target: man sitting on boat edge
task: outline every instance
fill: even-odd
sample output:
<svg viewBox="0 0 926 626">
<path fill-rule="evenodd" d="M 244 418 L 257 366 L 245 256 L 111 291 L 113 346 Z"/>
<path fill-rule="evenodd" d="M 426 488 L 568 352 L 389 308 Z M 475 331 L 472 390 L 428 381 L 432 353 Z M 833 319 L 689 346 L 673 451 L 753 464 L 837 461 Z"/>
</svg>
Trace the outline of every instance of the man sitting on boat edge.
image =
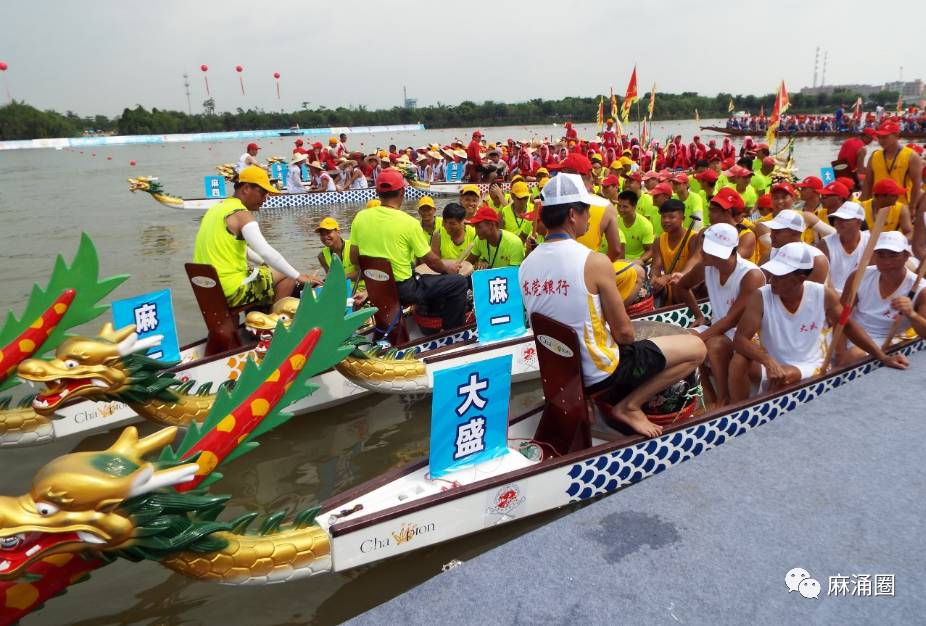
<svg viewBox="0 0 926 626">
<path fill-rule="evenodd" d="M 301 273 L 290 265 L 283 256 L 266 241 L 252 212 L 259 210 L 269 193 L 279 193 L 271 184 L 266 171 L 256 166 L 248 166 L 238 174 L 233 195 L 208 209 L 200 224 L 194 247 L 194 262 L 212 265 L 216 271 L 229 306 L 239 306 L 252 303 L 267 304 L 292 295 L 297 285 L 306 283 L 323 284 L 319 278 Z M 257 266 L 249 269 L 249 261 Z"/>
<path fill-rule="evenodd" d="M 634 342 L 634 330 L 615 283 L 612 264 L 607 256 L 590 250 L 575 240 L 589 228 L 589 206 L 602 201 L 589 193 L 580 177 L 574 174 L 559 174 L 546 185 L 542 193 L 541 220 L 549 231 L 544 240 L 523 262 L 519 271 L 519 283 L 550 285 L 537 293 L 524 293 L 524 301 L 528 314 L 539 313 L 572 327 L 579 336 L 584 383 L 589 392 L 605 391 L 604 401 L 614 404 L 609 417 L 645 436 L 658 436 L 663 429 L 649 420 L 641 409 L 643 404 L 660 391 L 686 377 L 700 365 L 706 355 L 706 347 L 696 335 L 679 335 Z"/>
</svg>

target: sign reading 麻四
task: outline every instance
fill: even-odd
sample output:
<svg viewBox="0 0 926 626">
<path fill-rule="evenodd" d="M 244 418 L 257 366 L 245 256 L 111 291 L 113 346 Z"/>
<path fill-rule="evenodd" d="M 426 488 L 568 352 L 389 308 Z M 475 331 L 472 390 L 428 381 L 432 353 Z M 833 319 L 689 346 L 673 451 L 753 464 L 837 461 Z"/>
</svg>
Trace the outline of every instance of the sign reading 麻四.
<svg viewBox="0 0 926 626">
<path fill-rule="evenodd" d="M 170 289 L 154 292 L 112 302 L 114 328 L 119 329 L 133 324 L 139 340 L 159 334 L 162 338 L 159 345 L 149 348 L 146 352 L 147 357 L 167 362 L 179 361 L 180 353 Z"/>
<path fill-rule="evenodd" d="M 480 342 L 493 341 L 521 336 L 526 332 L 522 294 L 518 284 L 518 267 L 510 266 L 501 268 L 481 270 L 473 273 L 472 278 L 473 295 L 478 333 Z"/>
<path fill-rule="evenodd" d="M 511 354 L 434 372 L 429 468 L 430 475 L 434 478 L 505 455 L 507 451 L 507 437 L 512 361 Z"/>
<path fill-rule="evenodd" d="M 226 188 L 225 179 L 223 176 L 215 175 L 204 176 L 205 197 L 210 198 L 226 198 Z"/>
</svg>

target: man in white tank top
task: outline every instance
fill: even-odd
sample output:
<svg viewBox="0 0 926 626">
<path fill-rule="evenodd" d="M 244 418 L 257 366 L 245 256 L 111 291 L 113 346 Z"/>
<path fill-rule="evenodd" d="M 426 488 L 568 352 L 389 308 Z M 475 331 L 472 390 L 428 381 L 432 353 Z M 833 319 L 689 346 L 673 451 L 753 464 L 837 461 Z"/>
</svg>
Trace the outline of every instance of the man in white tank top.
<svg viewBox="0 0 926 626">
<path fill-rule="evenodd" d="M 783 246 L 774 259 L 760 266 L 770 275 L 769 283 L 752 296 L 738 326 L 734 341 L 735 354 L 730 365 L 731 371 L 747 373 L 730 379 L 731 400 L 737 403 L 750 397 L 753 385 L 757 385 L 760 393 L 778 390 L 820 373 L 827 349 L 829 326 L 836 324 L 842 313 L 843 308 L 834 290 L 828 286 L 806 280 L 813 267 L 813 259 L 806 245 L 796 242 Z M 844 330 L 847 337 L 889 367 L 904 369 L 909 364 L 902 355 L 888 356 L 854 320 L 849 319 Z M 754 340 L 758 333 L 759 342 Z"/>
<path fill-rule="evenodd" d="M 869 236 L 869 231 L 862 231 L 861 227 L 865 219 L 865 213 L 863 207 L 857 203 L 849 201 L 844 203 L 834 212 L 827 217 L 837 232 L 827 236 L 818 242 L 818 248 L 829 260 L 830 270 L 828 283 L 840 296 L 849 275 L 857 269 L 862 253 L 868 242 Z"/>
<path fill-rule="evenodd" d="M 257 143 L 249 143 L 246 148 L 246 152 L 240 156 L 236 169 L 239 173 L 247 167 L 254 165 L 266 170 L 269 170 L 267 166 L 259 162 L 257 155 L 260 148 Z"/>
<path fill-rule="evenodd" d="M 904 235 L 898 231 L 882 232 L 875 246 L 874 265 L 865 268 L 852 308 L 852 317 L 878 345 L 883 346 L 893 341 L 894 337 L 889 337 L 895 320 L 903 320 L 897 330 L 900 334 L 911 327 L 922 337 L 926 336 L 926 299 L 923 281 L 913 290 L 917 275 L 905 266 L 910 256 L 910 246 Z M 864 352 L 851 343 L 840 359 L 841 364 L 851 363 L 864 357 Z M 851 273 L 847 279 L 847 284 L 855 279 L 857 270 Z"/>
<path fill-rule="evenodd" d="M 701 261 L 682 276 L 678 283 L 681 296 L 690 309 L 694 317 L 694 326 L 707 347 L 707 360 L 713 380 L 714 401 L 719 407 L 728 404 L 730 399 L 729 384 L 729 366 L 733 353 L 733 339 L 737 325 L 750 299 L 765 282 L 765 276 L 758 267 L 738 254 L 739 234 L 735 226 L 725 223 L 714 224 L 704 231 L 701 246 Z M 702 314 L 691 289 L 702 282 L 706 285 L 711 308 L 711 320 L 709 324 Z M 702 380 L 708 373 L 702 371 Z"/>
<path fill-rule="evenodd" d="M 616 286 L 613 267 L 607 256 L 590 250 L 575 240 L 589 229 L 589 205 L 602 201 L 588 192 L 580 176 L 573 174 L 559 174 L 548 182 L 541 195 L 543 202 L 541 218 L 547 229 L 545 240 L 525 260 L 519 270 L 519 284 L 538 287 L 524 289 L 524 301 L 528 314 L 539 313 L 572 327 L 579 336 L 583 381 L 589 392 L 605 391 L 605 400 L 614 404 L 609 417 L 645 436 L 652 437 L 661 434 L 662 428 L 648 420 L 641 408 L 646 401 L 670 385 L 688 376 L 705 358 L 705 346 L 697 336 L 685 335 L 661 337 L 635 342 L 633 327 Z"/>
</svg>

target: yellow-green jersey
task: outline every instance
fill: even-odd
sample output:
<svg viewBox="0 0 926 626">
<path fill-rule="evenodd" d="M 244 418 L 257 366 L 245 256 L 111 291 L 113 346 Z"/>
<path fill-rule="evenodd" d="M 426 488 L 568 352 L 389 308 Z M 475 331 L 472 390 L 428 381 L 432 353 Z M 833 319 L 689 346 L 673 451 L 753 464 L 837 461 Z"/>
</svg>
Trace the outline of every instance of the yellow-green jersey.
<svg viewBox="0 0 926 626">
<path fill-rule="evenodd" d="M 228 297 L 241 287 L 249 273 L 246 252 L 246 242 L 229 233 L 225 219 L 238 211 L 249 211 L 237 197 L 228 197 L 207 210 L 200 224 L 195 241 L 193 262 L 212 265 L 215 269 L 220 281 L 224 295 Z"/>
<path fill-rule="evenodd" d="M 497 246 L 491 245 L 485 240 L 479 238 L 471 253 L 477 257 L 477 261 L 487 263 L 489 268 L 497 268 L 509 266 L 519 266 L 524 258 L 524 244 L 518 236 L 506 230 L 499 229 L 500 239 Z"/>
</svg>

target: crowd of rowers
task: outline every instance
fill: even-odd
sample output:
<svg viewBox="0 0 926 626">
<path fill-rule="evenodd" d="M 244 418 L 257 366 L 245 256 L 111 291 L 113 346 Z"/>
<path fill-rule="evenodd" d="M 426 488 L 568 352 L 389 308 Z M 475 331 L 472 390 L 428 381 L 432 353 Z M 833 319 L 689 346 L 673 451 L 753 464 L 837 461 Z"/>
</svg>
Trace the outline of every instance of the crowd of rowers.
<svg viewBox="0 0 926 626">
<path fill-rule="evenodd" d="M 786 114 L 780 118 L 779 132 L 785 133 L 804 132 L 841 132 L 846 133 L 861 132 L 867 129 L 876 130 L 886 116 L 882 106 L 875 111 L 856 115 L 847 114 L 845 108 L 841 105 L 833 115 L 816 115 Z M 905 111 L 891 116 L 899 125 L 901 132 L 910 133 L 926 133 L 926 112 L 916 107 L 911 107 Z M 767 131 L 770 120 L 766 115 L 731 115 L 726 122 L 726 129 L 763 133 Z"/>
<path fill-rule="evenodd" d="M 881 147 L 872 154 L 864 186 L 850 178 L 826 184 L 812 175 L 795 184 L 771 179 L 777 163 L 762 143 L 725 170 L 715 159 L 697 162 L 691 171 L 644 171 L 636 161 L 619 158 L 605 168 L 601 156 L 574 151 L 552 166 L 536 168 L 529 178 L 515 173 L 508 191 L 493 183 L 483 197 L 479 185 L 463 185 L 458 199 L 438 209 L 430 197 L 417 202 L 418 220 L 403 209 L 407 180 L 400 170 L 386 167 L 376 178 L 377 199 L 355 215 L 348 233 L 331 217 L 322 220 L 317 230 L 324 248 L 318 259 L 326 271 L 334 255 L 341 258 L 348 276 L 359 281 L 359 255 L 388 259 L 403 305 L 423 305 L 448 331 L 465 323 L 469 264 L 477 269 L 519 265 L 519 281 L 528 313 L 539 312 L 574 328 L 580 340 L 585 385 L 613 401 L 612 419 L 646 436 L 662 432 L 640 409 L 655 394 L 700 367 L 709 400 L 717 407 L 795 383 L 825 370 L 870 356 L 893 368 L 906 368 L 904 356 L 886 353 L 891 343 L 914 333 L 926 337 L 926 297 L 915 273 L 926 243 L 920 155 L 899 143 L 896 124 L 884 123 L 875 134 Z M 320 277 L 295 270 L 263 238 L 252 213 L 274 189 L 264 170 L 251 166 L 240 172 L 233 196 L 208 210 L 197 235 L 195 261 L 215 265 L 230 305 L 270 301 L 293 293 L 299 283 L 321 283 Z M 627 308 L 652 292 L 665 304 L 686 303 L 694 318 L 693 333 L 635 342 Z M 869 264 L 859 267 L 870 235 L 879 220 L 884 223 Z M 846 342 L 828 349 L 830 330 L 843 323 Z M 705 297 L 711 306 L 709 318 L 702 314 L 698 301 Z"/>
</svg>

